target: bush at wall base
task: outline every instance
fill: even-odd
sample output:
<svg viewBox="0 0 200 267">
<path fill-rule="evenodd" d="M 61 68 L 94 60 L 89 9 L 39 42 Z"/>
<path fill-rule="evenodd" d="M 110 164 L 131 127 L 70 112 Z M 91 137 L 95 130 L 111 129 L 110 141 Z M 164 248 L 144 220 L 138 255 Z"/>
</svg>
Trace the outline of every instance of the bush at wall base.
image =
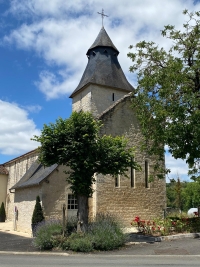
<svg viewBox="0 0 200 267">
<path fill-rule="evenodd" d="M 36 232 L 37 224 L 43 221 L 44 221 L 44 217 L 42 207 L 40 202 L 40 198 L 38 195 L 36 198 L 36 202 L 33 213 L 32 218 L 32 233 L 34 238 L 36 234 Z"/>
<path fill-rule="evenodd" d="M 5 207 L 4 206 L 4 202 L 2 202 L 0 209 L 0 222 L 5 222 L 6 216 Z"/>
</svg>

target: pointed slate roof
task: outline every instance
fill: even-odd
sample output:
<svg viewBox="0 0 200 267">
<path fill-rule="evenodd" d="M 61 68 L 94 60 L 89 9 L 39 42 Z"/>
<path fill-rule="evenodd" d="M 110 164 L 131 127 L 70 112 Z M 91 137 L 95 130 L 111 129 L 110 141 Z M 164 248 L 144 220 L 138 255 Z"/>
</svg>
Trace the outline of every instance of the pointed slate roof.
<svg viewBox="0 0 200 267">
<path fill-rule="evenodd" d="M 46 178 L 56 169 L 58 165 L 56 164 L 53 165 L 49 167 L 45 167 L 37 161 L 35 161 L 24 175 L 10 190 L 15 189 L 23 188 L 27 187 L 36 186 L 38 185 Z"/>
<path fill-rule="evenodd" d="M 88 63 L 79 84 L 70 97 L 72 98 L 79 91 L 86 86 L 90 84 L 94 84 L 107 87 L 113 87 L 126 92 L 132 92 L 134 89 L 130 83 L 127 80 L 122 70 L 117 57 L 119 52 L 112 42 L 110 38 L 104 28 L 102 28 L 95 41 L 92 45 L 87 52 L 88 59 Z"/>
<path fill-rule="evenodd" d="M 103 46 L 112 47 L 117 53 L 118 56 L 119 52 L 108 35 L 105 29 L 104 28 L 103 26 L 99 33 L 96 39 L 92 45 L 88 50 L 87 54 L 88 56 L 89 51 L 94 48 L 99 46 Z"/>
</svg>

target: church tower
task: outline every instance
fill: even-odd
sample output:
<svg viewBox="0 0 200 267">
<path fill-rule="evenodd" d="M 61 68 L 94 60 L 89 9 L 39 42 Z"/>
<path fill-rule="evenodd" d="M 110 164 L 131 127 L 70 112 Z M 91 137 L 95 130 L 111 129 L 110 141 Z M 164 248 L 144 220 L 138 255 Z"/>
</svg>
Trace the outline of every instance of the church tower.
<svg viewBox="0 0 200 267">
<path fill-rule="evenodd" d="M 103 26 L 96 39 L 92 45 L 88 50 L 86 54 L 88 58 L 88 63 L 79 84 L 69 98 L 73 98 L 72 111 L 90 111 L 94 116 L 98 116 L 105 110 L 115 102 L 120 99 L 125 95 L 134 90 L 132 86 L 127 80 L 124 74 L 118 61 L 118 56 L 119 52 L 112 42 Z"/>
</svg>

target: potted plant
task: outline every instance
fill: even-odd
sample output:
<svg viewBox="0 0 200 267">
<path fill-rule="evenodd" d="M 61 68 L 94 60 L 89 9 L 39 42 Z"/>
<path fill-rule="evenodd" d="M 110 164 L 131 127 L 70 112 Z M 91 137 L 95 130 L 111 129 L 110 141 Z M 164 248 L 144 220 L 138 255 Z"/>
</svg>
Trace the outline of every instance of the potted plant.
<svg viewBox="0 0 200 267">
<path fill-rule="evenodd" d="M 0 209 L 0 222 L 5 222 L 6 216 L 5 207 L 4 206 L 4 202 L 2 202 Z"/>
<path fill-rule="evenodd" d="M 43 221 L 44 221 L 44 217 L 42 207 L 40 202 L 40 198 L 38 195 L 36 198 L 36 202 L 33 213 L 32 218 L 32 231 L 33 237 L 36 236 L 36 232 L 37 224 Z"/>
</svg>

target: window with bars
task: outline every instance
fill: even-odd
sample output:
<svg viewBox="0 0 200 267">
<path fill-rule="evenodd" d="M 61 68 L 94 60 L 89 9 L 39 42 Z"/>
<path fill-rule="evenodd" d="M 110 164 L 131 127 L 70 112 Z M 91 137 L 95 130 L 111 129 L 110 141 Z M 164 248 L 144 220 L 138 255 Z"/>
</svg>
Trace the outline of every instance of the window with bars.
<svg viewBox="0 0 200 267">
<path fill-rule="evenodd" d="M 71 210 L 78 209 L 78 206 L 76 197 L 72 194 L 68 194 L 68 209 Z"/>
</svg>

